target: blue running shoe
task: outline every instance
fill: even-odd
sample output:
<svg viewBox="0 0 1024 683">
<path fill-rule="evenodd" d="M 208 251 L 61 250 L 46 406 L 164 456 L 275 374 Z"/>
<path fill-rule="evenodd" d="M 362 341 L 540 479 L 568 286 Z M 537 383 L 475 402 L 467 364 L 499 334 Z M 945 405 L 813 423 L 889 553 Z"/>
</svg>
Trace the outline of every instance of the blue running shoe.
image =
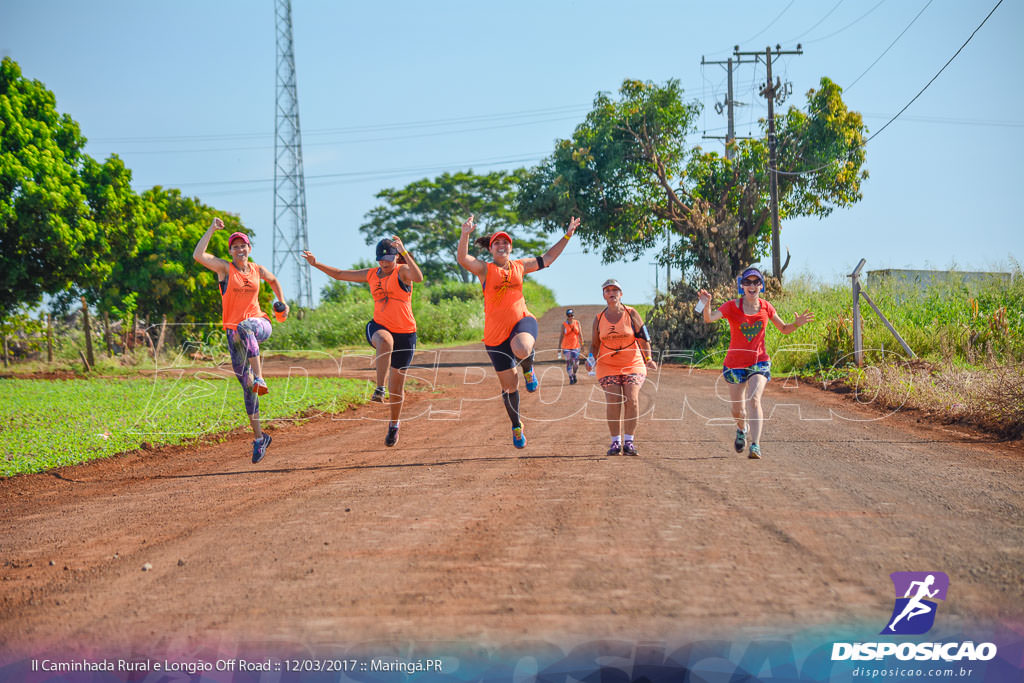
<svg viewBox="0 0 1024 683">
<path fill-rule="evenodd" d="M 272 440 L 272 438 L 269 434 L 264 432 L 262 438 L 254 441 L 253 444 L 252 464 L 257 464 L 263 459 Z"/>
<path fill-rule="evenodd" d="M 528 392 L 536 392 L 539 386 L 539 382 L 535 370 L 531 369 L 530 371 L 524 371 L 524 376 L 526 380 L 526 388 Z"/>
<path fill-rule="evenodd" d="M 759 444 L 755 443 L 751 443 L 749 450 L 749 459 L 761 459 L 761 453 L 760 449 Z"/>
<path fill-rule="evenodd" d="M 399 426 L 395 425 L 389 425 L 385 441 L 385 445 L 388 447 L 393 447 L 397 443 L 399 434 Z"/>
<path fill-rule="evenodd" d="M 746 434 L 743 430 L 736 430 L 736 434 L 734 444 L 735 451 L 740 454 L 744 450 Z"/>
<path fill-rule="evenodd" d="M 513 428 L 513 444 L 516 448 L 521 449 L 525 448 L 526 444 L 526 437 L 525 437 L 522 425 Z"/>
</svg>

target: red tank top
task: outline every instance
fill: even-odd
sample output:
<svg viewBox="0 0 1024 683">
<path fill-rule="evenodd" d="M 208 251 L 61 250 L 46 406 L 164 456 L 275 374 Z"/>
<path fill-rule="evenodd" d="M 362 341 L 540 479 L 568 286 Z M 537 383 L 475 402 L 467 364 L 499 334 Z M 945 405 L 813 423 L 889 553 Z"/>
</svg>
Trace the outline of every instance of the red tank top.
<svg viewBox="0 0 1024 683">
<path fill-rule="evenodd" d="M 380 277 L 376 268 L 369 270 L 367 274 L 367 279 L 374 301 L 374 313 L 373 320 L 384 327 L 390 332 L 402 334 L 416 332 L 416 323 L 411 309 L 412 283 L 408 283 L 408 292 L 403 287 L 398 274 L 399 266 L 396 266 L 388 276 Z"/>
<path fill-rule="evenodd" d="M 222 283 L 222 323 L 223 329 L 235 330 L 240 322 L 246 319 L 258 317 L 269 318 L 269 316 L 260 309 L 258 299 L 260 280 L 259 269 L 258 265 L 250 261 L 248 265 L 248 273 L 243 273 L 233 263 L 229 263 L 229 271 L 226 283 Z"/>
</svg>

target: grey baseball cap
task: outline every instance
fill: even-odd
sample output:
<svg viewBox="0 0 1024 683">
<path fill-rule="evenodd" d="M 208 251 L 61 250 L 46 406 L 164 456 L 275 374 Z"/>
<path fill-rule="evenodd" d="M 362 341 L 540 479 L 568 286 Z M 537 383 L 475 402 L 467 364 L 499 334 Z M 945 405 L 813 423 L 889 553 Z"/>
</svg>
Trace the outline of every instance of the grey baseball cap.
<svg viewBox="0 0 1024 683">
<path fill-rule="evenodd" d="M 609 287 L 614 287 L 620 290 L 620 292 L 623 291 L 621 286 L 619 282 L 615 279 L 608 279 L 601 286 L 602 290 Z"/>
</svg>

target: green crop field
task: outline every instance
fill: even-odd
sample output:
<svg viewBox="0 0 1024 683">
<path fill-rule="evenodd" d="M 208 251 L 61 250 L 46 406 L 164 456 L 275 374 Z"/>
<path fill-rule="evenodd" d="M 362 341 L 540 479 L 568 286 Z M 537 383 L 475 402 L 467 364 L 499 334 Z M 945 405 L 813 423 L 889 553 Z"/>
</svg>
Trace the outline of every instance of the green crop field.
<svg viewBox="0 0 1024 683">
<path fill-rule="evenodd" d="M 242 404 L 241 389 L 235 378 L 209 373 L 176 376 L 166 374 L 158 378 L 49 380 L 27 379 L 0 379 L 0 445 L 0 477 L 71 465 L 141 448 L 144 443 L 153 447 L 187 443 L 249 425 Z M 322 413 L 337 413 L 366 400 L 372 387 L 366 381 L 338 378 L 298 377 L 271 379 L 272 392 L 261 399 L 260 410 L 264 424 L 303 419 Z"/>
</svg>

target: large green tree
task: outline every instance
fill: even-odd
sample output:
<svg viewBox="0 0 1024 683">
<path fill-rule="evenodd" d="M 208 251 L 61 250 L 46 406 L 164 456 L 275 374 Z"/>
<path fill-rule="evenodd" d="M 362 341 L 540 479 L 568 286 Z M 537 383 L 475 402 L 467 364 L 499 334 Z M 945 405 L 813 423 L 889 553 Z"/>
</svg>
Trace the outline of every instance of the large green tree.
<svg viewBox="0 0 1024 683">
<path fill-rule="evenodd" d="M 526 171 L 521 169 L 511 172 L 497 171 L 481 175 L 469 171 L 452 174 L 446 173 L 434 179 L 423 179 L 398 189 L 384 189 L 375 196 L 384 202 L 367 213 L 365 222 L 359 229 L 368 244 L 374 244 L 382 238 L 397 234 L 418 260 L 428 279 L 453 278 L 470 281 L 470 274 L 458 265 L 455 258 L 460 235 L 460 226 L 471 213 L 482 229 L 477 236 L 500 230 L 508 231 L 514 239 L 516 252 L 530 254 L 545 247 L 538 230 L 534 226 L 521 226 L 516 209 L 516 186 Z"/>
<path fill-rule="evenodd" d="M 129 185 L 130 173 L 116 156 L 101 164 L 81 152 L 86 142 L 76 122 L 68 115 L 57 112 L 55 96 L 39 81 L 24 78 L 18 65 L 8 57 L 0 61 L 0 317 L 6 316 L 20 304 L 35 304 L 43 294 L 70 290 L 86 292 L 99 286 L 110 273 L 116 259 L 134 251 L 136 239 L 131 219 L 133 194 Z"/>
<path fill-rule="evenodd" d="M 668 230 L 678 236 L 676 249 L 661 258 L 692 270 L 708 283 L 725 282 L 745 265 L 766 254 L 770 238 L 768 146 L 764 139 L 738 141 L 732 159 L 686 145 L 686 135 L 695 131 L 700 104 L 686 99 L 675 79 L 663 85 L 626 79 L 616 100 L 606 93 L 597 94 L 592 110 L 570 139 L 559 141 L 554 152 L 522 180 L 518 206 L 522 218 L 541 221 L 548 230 L 555 230 L 575 212 L 584 219 L 578 233 L 585 243 L 600 250 L 606 263 L 629 255 L 635 259 L 659 242 Z M 847 111 L 839 86 L 823 77 L 819 89 L 808 91 L 806 111 L 793 107 L 777 118 L 780 217 L 827 216 L 837 207 L 848 206 L 861 199 L 860 182 L 865 179 L 864 126 L 859 113 Z"/>
<path fill-rule="evenodd" d="M 227 258 L 227 237 L 235 231 L 247 232 L 237 216 L 221 213 L 193 198 L 183 196 L 178 189 L 167 189 L 157 186 L 140 194 L 136 215 L 139 243 L 136 253 L 129 257 L 118 260 L 100 292 L 100 306 L 122 316 L 133 310 L 151 321 L 157 321 L 166 313 L 168 321 L 180 324 L 220 322 L 220 297 L 215 274 L 195 262 L 192 255 L 195 246 L 215 216 L 222 217 L 226 228 L 214 234 L 209 247 L 211 253 Z M 270 299 L 265 287 L 261 288 L 265 306 Z"/>
</svg>

